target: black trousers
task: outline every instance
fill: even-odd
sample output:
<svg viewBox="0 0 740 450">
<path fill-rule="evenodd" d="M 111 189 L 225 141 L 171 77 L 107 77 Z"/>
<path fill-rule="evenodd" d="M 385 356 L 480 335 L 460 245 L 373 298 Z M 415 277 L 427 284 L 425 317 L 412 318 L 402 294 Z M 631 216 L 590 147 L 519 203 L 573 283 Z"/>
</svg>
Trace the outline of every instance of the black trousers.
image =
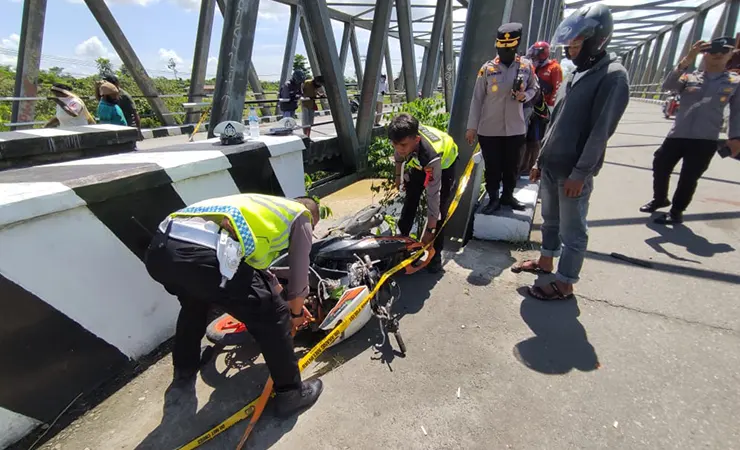
<svg viewBox="0 0 740 450">
<path fill-rule="evenodd" d="M 512 196 L 514 191 L 519 173 L 520 151 L 525 142 L 525 135 L 511 136 L 483 136 L 479 135 L 478 137 L 485 165 L 485 175 L 486 189 L 491 199 L 497 199 L 500 185 L 503 180 L 503 197 Z"/>
<path fill-rule="evenodd" d="M 708 168 L 717 148 L 717 142 L 713 140 L 706 140 L 675 138 L 667 138 L 654 154 L 653 167 L 653 198 L 658 201 L 667 200 L 669 187 L 670 176 L 677 163 L 683 158 L 683 162 L 678 184 L 673 197 L 671 210 L 675 212 L 684 212 L 692 200 L 699 179 Z"/>
<path fill-rule="evenodd" d="M 178 317 L 173 355 L 173 364 L 176 369 L 195 369 L 199 366 L 201 341 L 205 334 L 210 306 L 219 306 L 244 324 L 259 345 L 275 385 L 276 391 L 284 391 L 299 387 L 301 380 L 291 334 L 292 324 L 287 302 L 272 289 L 267 274 L 242 262 L 234 277 L 221 289 L 221 276 L 215 250 L 169 238 L 166 234 L 158 231 L 148 249 L 146 256 L 146 267 L 152 278 L 163 285 L 168 292 L 177 297 L 181 304 L 181 309 Z"/>
<path fill-rule="evenodd" d="M 409 236 L 422 194 L 425 188 L 424 184 L 426 176 L 425 171 L 411 168 L 409 172 L 410 177 L 409 182 L 405 184 L 405 190 L 406 194 L 401 216 L 398 223 L 399 231 L 403 236 Z M 440 208 L 441 216 L 437 226 L 438 233 L 434 243 L 435 254 L 434 259 L 441 258 L 441 253 L 444 246 L 444 229 L 440 229 L 441 224 L 445 220 L 447 211 L 453 196 L 453 192 L 455 181 L 455 168 L 457 164 L 457 159 L 449 168 L 442 170 L 441 188 L 440 197 Z"/>
</svg>

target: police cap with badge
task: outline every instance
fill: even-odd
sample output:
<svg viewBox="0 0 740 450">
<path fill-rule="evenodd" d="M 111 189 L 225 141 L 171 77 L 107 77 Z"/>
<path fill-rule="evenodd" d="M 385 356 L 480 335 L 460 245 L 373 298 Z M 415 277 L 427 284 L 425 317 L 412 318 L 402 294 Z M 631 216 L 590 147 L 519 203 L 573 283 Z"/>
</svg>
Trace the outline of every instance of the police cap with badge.
<svg viewBox="0 0 740 450">
<path fill-rule="evenodd" d="M 734 39 L 730 37 L 719 37 L 714 39 L 713 39 L 702 49 L 702 53 L 706 53 L 713 54 L 722 53 L 727 54 L 735 48 L 734 43 Z"/>
<path fill-rule="evenodd" d="M 496 49 L 507 48 L 511 48 L 516 49 L 519 45 L 521 39 L 523 26 L 521 23 L 514 22 L 501 25 L 498 30 L 496 42 Z"/>
</svg>

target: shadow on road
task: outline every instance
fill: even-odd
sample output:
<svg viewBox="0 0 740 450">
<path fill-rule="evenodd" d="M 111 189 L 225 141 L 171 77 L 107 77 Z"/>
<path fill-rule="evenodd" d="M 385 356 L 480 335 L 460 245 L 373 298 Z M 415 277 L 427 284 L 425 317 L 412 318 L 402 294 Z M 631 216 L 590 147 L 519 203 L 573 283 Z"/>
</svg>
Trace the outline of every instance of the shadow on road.
<svg viewBox="0 0 740 450">
<path fill-rule="evenodd" d="M 654 231 L 659 235 L 645 240 L 645 243 L 655 250 L 658 253 L 662 253 L 675 260 L 701 264 L 701 262 L 678 256 L 668 251 L 663 245 L 668 243 L 683 247 L 691 254 L 702 257 L 712 257 L 720 253 L 725 253 L 735 251 L 735 248 L 726 243 L 712 243 L 702 236 L 695 234 L 690 228 L 683 224 L 674 225 L 670 227 L 649 221 L 646 227 Z"/>
<path fill-rule="evenodd" d="M 139 450 L 176 448 L 199 436 L 229 417 L 260 394 L 269 372 L 264 364 L 255 362 L 260 353 L 256 343 L 251 340 L 242 346 L 222 348 L 201 371 L 200 376 L 204 383 L 214 388 L 206 403 L 199 409 L 195 383 L 170 385 L 165 393 L 161 423 L 135 448 Z M 397 343 L 392 335 L 384 341 L 377 319 L 372 320 L 356 334 L 320 355 L 307 378 L 317 378 L 333 370 L 363 353 L 369 348 L 373 348 L 370 359 L 385 365 L 392 371 L 392 364 L 396 357 L 402 357 Z M 397 279 L 401 287 L 402 296 L 394 306 L 394 311 L 402 316 L 419 312 L 430 295 L 431 289 L 443 275 L 421 272 L 410 276 L 402 276 Z M 258 445 L 247 448 L 268 448 L 293 428 L 297 419 L 278 420 L 273 417 L 271 401 L 255 429 L 253 443 Z M 301 333 L 295 337 L 298 357 L 302 356 L 324 336 L 319 334 Z M 217 437 L 225 448 L 232 448 L 245 428 L 247 421 L 242 421 L 226 436 Z M 217 370 L 215 362 L 220 357 L 228 369 Z M 403 332 L 403 320 L 401 320 L 400 332 Z"/>
<path fill-rule="evenodd" d="M 576 299 L 565 301 L 557 301 L 545 302 L 529 297 L 525 286 L 517 290 L 523 297 L 520 309 L 521 317 L 536 335 L 515 345 L 513 350 L 514 356 L 523 364 L 529 368 L 541 373 L 554 375 L 565 374 L 576 368 L 581 371 L 591 371 L 599 368 L 599 362 L 595 350 L 588 340 L 586 331 L 578 319 L 580 312 Z"/>
<path fill-rule="evenodd" d="M 471 242 L 462 249 L 462 252 L 456 254 L 451 258 L 457 265 L 470 271 L 467 276 L 467 282 L 475 286 L 486 286 L 491 284 L 495 278 L 499 277 L 503 271 L 511 266 L 516 260 L 511 253 L 511 244 L 501 242 L 481 241 L 476 240 Z"/>
</svg>

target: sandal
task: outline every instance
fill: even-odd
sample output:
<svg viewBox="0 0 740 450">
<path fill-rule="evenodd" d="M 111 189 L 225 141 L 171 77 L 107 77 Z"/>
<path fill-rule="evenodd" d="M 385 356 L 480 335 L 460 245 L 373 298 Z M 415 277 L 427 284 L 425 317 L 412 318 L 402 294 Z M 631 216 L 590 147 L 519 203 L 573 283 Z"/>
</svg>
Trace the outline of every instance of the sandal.
<svg viewBox="0 0 740 450">
<path fill-rule="evenodd" d="M 543 270 L 538 264 L 538 260 L 525 260 L 520 263 L 515 265 L 511 267 L 511 271 L 516 274 L 523 272 L 531 273 L 536 275 L 545 274 L 550 274 L 553 272 Z"/>
<path fill-rule="evenodd" d="M 537 286 L 533 286 L 528 289 L 529 295 L 535 298 L 543 301 L 558 300 L 569 300 L 575 297 L 573 293 L 565 295 L 562 292 L 554 281 L 548 285 L 552 288 L 552 292 L 548 294 L 541 287 Z"/>
</svg>

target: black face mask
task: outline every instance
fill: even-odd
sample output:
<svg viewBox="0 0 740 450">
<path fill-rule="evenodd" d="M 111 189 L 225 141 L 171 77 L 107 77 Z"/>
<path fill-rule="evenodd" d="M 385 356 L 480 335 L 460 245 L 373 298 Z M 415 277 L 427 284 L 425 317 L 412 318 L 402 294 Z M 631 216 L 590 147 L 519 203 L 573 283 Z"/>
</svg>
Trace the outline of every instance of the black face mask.
<svg viewBox="0 0 740 450">
<path fill-rule="evenodd" d="M 516 56 L 516 48 L 499 48 L 497 50 L 500 62 L 505 65 L 510 65 L 514 60 Z"/>
</svg>

